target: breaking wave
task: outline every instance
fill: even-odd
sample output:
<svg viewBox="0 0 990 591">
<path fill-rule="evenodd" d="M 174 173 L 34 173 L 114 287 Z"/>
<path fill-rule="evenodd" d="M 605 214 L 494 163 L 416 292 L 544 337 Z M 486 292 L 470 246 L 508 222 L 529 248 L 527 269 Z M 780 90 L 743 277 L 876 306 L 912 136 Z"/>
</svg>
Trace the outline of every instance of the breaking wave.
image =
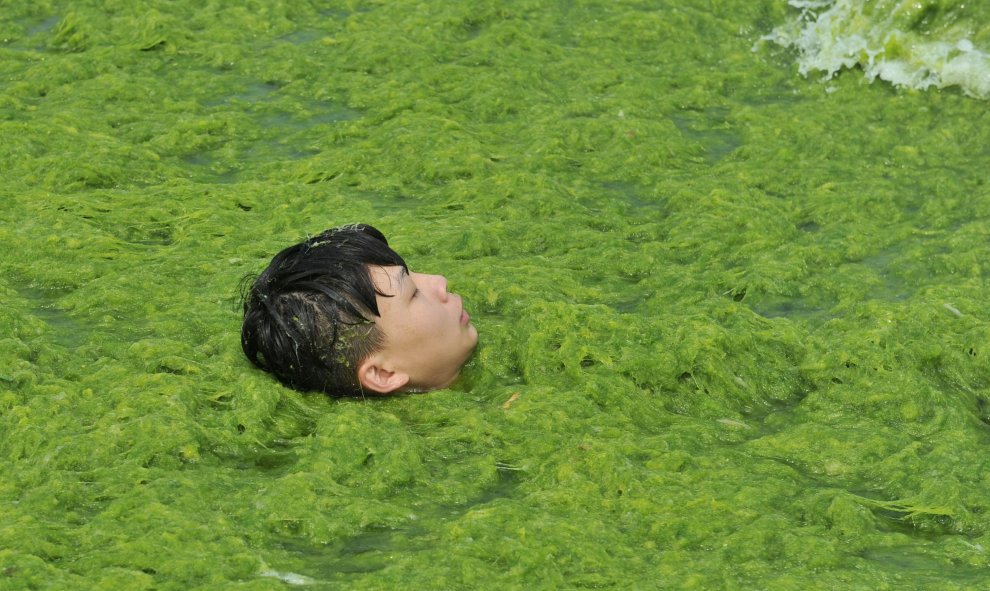
<svg viewBox="0 0 990 591">
<path fill-rule="evenodd" d="M 984 99 L 990 98 L 990 54 L 986 50 L 990 42 L 990 8 L 987 3 L 946 0 L 790 0 L 789 4 L 800 11 L 796 19 L 775 29 L 761 39 L 796 49 L 799 56 L 799 69 L 803 76 L 816 71 L 824 72 L 826 81 L 844 68 L 860 67 L 871 82 L 878 78 L 899 86 L 919 89 L 957 87 L 968 96 Z"/>
</svg>

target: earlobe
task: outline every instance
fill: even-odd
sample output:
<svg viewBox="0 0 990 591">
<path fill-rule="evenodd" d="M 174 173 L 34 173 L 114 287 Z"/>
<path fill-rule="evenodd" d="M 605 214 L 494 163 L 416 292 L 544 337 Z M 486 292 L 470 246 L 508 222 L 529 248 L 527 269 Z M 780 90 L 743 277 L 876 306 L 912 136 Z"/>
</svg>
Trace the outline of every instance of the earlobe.
<svg viewBox="0 0 990 591">
<path fill-rule="evenodd" d="M 397 371 L 389 371 L 382 366 L 379 359 L 373 357 L 365 360 L 360 366 L 358 373 L 358 378 L 362 388 L 382 394 L 389 394 L 397 391 L 406 385 L 409 381 L 409 375 L 405 373 Z"/>
</svg>

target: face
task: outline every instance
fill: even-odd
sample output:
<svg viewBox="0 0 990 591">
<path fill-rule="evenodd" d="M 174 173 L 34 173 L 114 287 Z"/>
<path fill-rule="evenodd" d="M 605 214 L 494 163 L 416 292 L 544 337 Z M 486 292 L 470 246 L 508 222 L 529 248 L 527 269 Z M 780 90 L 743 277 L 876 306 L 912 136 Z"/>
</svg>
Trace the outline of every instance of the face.
<svg viewBox="0 0 990 591">
<path fill-rule="evenodd" d="M 385 335 L 385 347 L 376 354 L 385 371 L 409 376 L 403 388 L 409 390 L 425 390 L 445 387 L 455 379 L 477 343 L 478 334 L 463 306 L 461 296 L 447 292 L 447 280 L 442 276 L 409 272 L 402 266 L 370 267 L 373 280 L 378 290 L 391 297 L 376 296 L 380 315 L 375 322 Z"/>
</svg>

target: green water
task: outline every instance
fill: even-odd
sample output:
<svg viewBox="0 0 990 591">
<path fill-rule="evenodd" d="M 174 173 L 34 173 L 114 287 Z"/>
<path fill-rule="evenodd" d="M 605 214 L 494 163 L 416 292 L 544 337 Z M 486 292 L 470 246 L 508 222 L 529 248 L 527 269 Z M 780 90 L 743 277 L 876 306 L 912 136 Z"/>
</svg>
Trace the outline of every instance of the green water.
<svg viewBox="0 0 990 591">
<path fill-rule="evenodd" d="M 783 2 L 741 0 L 394 2 L 13 1 L 0 3 L 0 588 L 5 589 L 906 589 L 983 589 L 990 574 L 990 304 L 986 300 L 990 246 L 990 114 L 974 88 L 949 83 L 925 90 L 870 80 L 868 62 L 852 62 L 823 82 L 800 52 L 763 38 L 811 18 Z M 288 391 L 249 366 L 239 351 L 238 284 L 284 246 L 332 225 L 373 222 L 416 270 L 444 273 L 464 299 L 482 339 L 461 380 L 450 390 L 378 400 L 335 400 Z M 911 33 L 987 51 L 990 18 L 982 5 L 930 1 L 866 4 L 875 25 L 919 24 Z"/>
</svg>

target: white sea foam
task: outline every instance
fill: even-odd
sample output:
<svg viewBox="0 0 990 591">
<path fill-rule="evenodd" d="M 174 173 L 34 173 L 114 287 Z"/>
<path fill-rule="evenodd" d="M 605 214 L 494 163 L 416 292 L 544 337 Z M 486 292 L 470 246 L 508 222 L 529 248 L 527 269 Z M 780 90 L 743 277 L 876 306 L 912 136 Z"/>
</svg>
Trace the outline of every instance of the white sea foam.
<svg viewBox="0 0 990 591">
<path fill-rule="evenodd" d="M 259 573 L 260 576 L 265 577 L 275 578 L 291 585 L 309 585 L 315 583 L 316 581 L 310 577 L 290 572 L 282 572 L 271 570 L 265 570 Z"/>
<path fill-rule="evenodd" d="M 929 30 L 918 31 L 919 23 L 926 24 L 924 10 L 928 8 L 945 13 L 944 6 L 937 2 L 881 0 L 870 2 L 859 0 L 791 0 L 789 4 L 801 11 L 796 20 L 775 29 L 762 39 L 796 49 L 799 55 L 799 71 L 806 76 L 815 71 L 824 72 L 824 79 L 829 79 L 842 69 L 859 66 L 870 81 L 878 78 L 897 85 L 920 89 L 956 86 L 969 96 L 985 99 L 990 98 L 990 53 L 976 46 L 970 38 L 975 26 L 960 19 L 944 18 Z M 948 12 L 952 16 L 963 14 L 961 3 L 955 12 Z"/>
</svg>

